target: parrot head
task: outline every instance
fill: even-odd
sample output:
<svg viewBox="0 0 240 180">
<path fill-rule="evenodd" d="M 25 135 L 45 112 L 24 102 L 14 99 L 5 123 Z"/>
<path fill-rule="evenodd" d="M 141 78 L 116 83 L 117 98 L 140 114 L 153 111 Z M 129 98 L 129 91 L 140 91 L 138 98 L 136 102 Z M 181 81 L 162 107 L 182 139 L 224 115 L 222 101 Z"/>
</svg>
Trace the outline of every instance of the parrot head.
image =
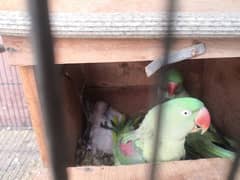
<svg viewBox="0 0 240 180">
<path fill-rule="evenodd" d="M 202 134 L 207 131 L 210 125 L 211 120 L 210 115 L 207 109 L 201 101 L 195 98 L 185 97 L 183 98 L 178 98 L 170 100 L 162 104 L 162 115 L 161 120 L 164 121 L 160 123 L 162 123 L 162 128 L 163 136 L 165 136 L 169 138 L 179 139 L 183 139 L 187 136 L 186 135 L 192 132 L 202 131 L 201 132 Z"/>
<path fill-rule="evenodd" d="M 166 86 L 168 94 L 169 97 L 170 95 L 170 97 L 174 95 L 175 93 L 176 95 L 176 90 L 177 92 L 180 88 L 181 89 L 183 81 L 183 78 L 180 72 L 175 69 L 171 69 L 167 71 L 166 76 Z"/>
</svg>

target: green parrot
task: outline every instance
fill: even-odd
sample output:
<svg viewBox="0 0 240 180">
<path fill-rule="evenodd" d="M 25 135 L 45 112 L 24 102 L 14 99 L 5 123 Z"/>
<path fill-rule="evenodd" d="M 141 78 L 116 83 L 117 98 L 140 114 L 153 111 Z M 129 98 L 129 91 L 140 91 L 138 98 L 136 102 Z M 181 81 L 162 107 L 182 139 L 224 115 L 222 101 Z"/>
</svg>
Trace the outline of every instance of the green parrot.
<svg viewBox="0 0 240 180">
<path fill-rule="evenodd" d="M 166 76 L 165 82 L 162 88 L 159 89 L 161 89 L 161 93 L 163 93 L 163 101 L 164 101 L 175 98 L 184 97 L 188 97 L 189 95 L 185 90 L 183 86 L 183 77 L 181 73 L 176 69 L 172 69 L 174 68 L 171 69 L 166 72 L 165 78 Z"/>
<path fill-rule="evenodd" d="M 235 155 L 234 154 L 234 149 L 236 149 L 236 142 L 226 137 L 221 135 L 212 124 L 211 125 L 208 131 L 203 136 L 199 133 L 193 133 L 188 135 L 186 139 L 185 149 L 186 149 L 187 156 L 190 158 L 198 158 L 219 157 L 233 159 Z M 165 83 L 166 82 L 164 94 L 164 100 L 175 99 L 173 98 L 184 97 L 188 97 L 189 95 L 185 90 L 183 86 L 183 80 L 184 82 L 182 75 L 178 70 L 174 69 L 167 70 L 166 79 Z"/>
<path fill-rule="evenodd" d="M 185 150 L 184 148 L 185 138 L 189 133 L 198 131 L 202 129 L 202 133 L 206 132 L 210 124 L 210 115 L 208 111 L 200 100 L 193 98 L 187 97 L 182 98 L 178 98 L 167 101 L 161 104 L 155 106 L 151 109 L 148 112 L 137 129 L 128 131 L 128 127 L 124 128 L 120 131 L 113 131 L 113 153 L 115 161 L 115 164 L 135 164 L 140 163 L 151 162 L 152 154 L 153 154 L 152 149 L 156 132 L 155 131 L 156 122 L 160 120 L 161 126 L 159 141 L 159 145 L 157 159 L 158 161 L 162 161 L 179 160 L 185 156 Z M 157 118 L 161 107 L 161 119 Z"/>
<path fill-rule="evenodd" d="M 186 138 L 185 145 L 186 153 L 188 158 L 192 159 L 199 158 L 218 157 L 234 159 L 235 155 L 234 151 L 236 150 L 236 142 L 222 135 L 217 131 L 213 125 L 211 125 L 208 131 L 202 135 L 201 133 L 189 133 Z M 174 69 L 169 69 L 166 74 L 166 82 L 162 88 L 164 97 L 164 101 L 162 102 L 172 99 L 183 97 L 188 97 L 189 95 L 185 90 L 183 86 L 183 78 L 181 74 L 178 70 Z M 122 121 L 123 123 L 119 126 L 115 122 L 115 126 L 117 125 L 118 132 L 113 134 L 115 145 L 118 143 L 121 134 L 129 133 L 130 130 L 135 130 L 143 120 L 139 118 L 138 120 L 128 121 Z M 132 160 L 127 158 L 127 162 L 124 161 L 126 164 L 129 160 L 130 162 L 128 163 L 149 162 L 143 158 L 141 147 L 140 149 L 137 144 L 133 144 L 136 150 L 135 156 L 132 156 Z M 116 164 L 121 164 L 118 159 L 122 156 L 118 149 L 114 147 L 115 160 Z M 121 148 L 129 147 L 123 144 Z M 142 127 L 146 127 L 143 124 Z M 134 123 L 134 127 L 132 126 Z"/>
</svg>

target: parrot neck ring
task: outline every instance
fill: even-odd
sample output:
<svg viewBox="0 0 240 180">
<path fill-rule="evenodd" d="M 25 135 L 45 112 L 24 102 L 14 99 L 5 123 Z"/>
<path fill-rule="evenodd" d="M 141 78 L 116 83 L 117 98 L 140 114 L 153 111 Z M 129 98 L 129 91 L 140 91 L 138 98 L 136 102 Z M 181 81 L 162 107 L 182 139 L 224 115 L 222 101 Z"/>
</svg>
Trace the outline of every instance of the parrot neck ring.
<svg viewBox="0 0 240 180">
<path fill-rule="evenodd" d="M 210 114 L 206 108 L 205 107 L 201 109 L 200 110 L 198 113 L 196 117 L 194 126 L 191 132 L 197 132 L 201 130 L 201 134 L 204 134 L 208 129 L 210 125 L 211 119 Z"/>
</svg>

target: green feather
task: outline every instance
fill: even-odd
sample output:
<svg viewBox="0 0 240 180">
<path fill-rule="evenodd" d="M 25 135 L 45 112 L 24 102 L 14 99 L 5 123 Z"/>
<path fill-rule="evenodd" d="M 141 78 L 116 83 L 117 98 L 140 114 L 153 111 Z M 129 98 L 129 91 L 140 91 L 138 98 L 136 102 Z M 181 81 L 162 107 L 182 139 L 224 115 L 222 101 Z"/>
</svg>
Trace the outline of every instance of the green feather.
<svg viewBox="0 0 240 180">
<path fill-rule="evenodd" d="M 228 149 L 223 147 L 225 142 L 220 137 L 219 139 L 219 135 L 214 134 L 214 132 L 209 131 L 202 135 L 199 133 L 193 133 L 188 135 L 186 139 L 186 143 L 185 145 L 187 153 L 191 159 L 196 157 L 191 155 L 193 154 L 196 155 L 198 157 L 205 158 L 218 157 L 225 158 L 234 159 L 235 155 L 236 154 L 232 151 Z"/>
<path fill-rule="evenodd" d="M 169 82 L 174 82 L 178 84 L 182 84 L 183 82 L 183 78 L 181 73 L 176 69 L 171 69 L 167 71 L 166 74 L 166 81 Z"/>
</svg>

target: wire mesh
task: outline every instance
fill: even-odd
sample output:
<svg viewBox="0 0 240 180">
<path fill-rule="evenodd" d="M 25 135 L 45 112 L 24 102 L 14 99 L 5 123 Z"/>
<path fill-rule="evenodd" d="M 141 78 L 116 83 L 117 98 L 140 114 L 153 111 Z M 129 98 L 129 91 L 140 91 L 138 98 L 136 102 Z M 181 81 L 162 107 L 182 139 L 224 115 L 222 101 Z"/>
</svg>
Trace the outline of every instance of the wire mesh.
<svg viewBox="0 0 240 180">
<path fill-rule="evenodd" d="M 2 128 L 7 127 L 16 128 L 20 128 L 31 127 L 31 121 L 26 101 L 25 102 L 22 86 L 22 84 L 18 74 L 17 68 L 8 64 L 7 57 L 5 52 L 1 52 L 0 55 L 0 127 Z"/>
</svg>

